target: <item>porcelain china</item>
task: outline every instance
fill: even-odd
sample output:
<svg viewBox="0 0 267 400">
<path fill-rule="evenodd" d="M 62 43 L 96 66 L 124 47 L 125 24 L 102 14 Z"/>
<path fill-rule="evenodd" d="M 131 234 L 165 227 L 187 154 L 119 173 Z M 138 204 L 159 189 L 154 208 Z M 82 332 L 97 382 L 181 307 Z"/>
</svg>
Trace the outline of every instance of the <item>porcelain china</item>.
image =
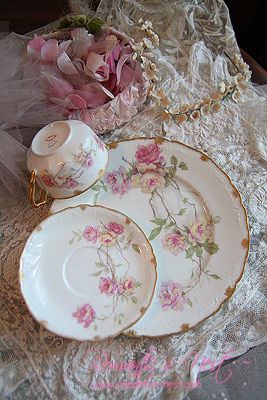
<svg viewBox="0 0 267 400">
<path fill-rule="evenodd" d="M 79 194 L 90 187 L 104 174 L 108 160 L 108 151 L 106 147 L 89 126 L 82 122 L 77 120 L 69 120 L 67 121 L 59 121 L 51 123 L 39 131 L 35 136 L 33 140 L 27 156 L 27 162 L 28 168 L 31 173 L 31 183 L 34 184 L 35 177 L 41 188 L 53 198 L 68 198 Z M 33 195 L 32 204 L 36 206 Z"/>
<path fill-rule="evenodd" d="M 36 320 L 47 329 L 59 335 L 80 340 L 100 340 L 120 334 L 123 330 L 132 325 L 143 315 L 149 305 L 152 298 L 156 282 L 156 262 L 151 245 L 139 227 L 125 215 L 113 210 L 99 206 L 82 205 L 74 208 L 70 208 L 49 217 L 45 220 L 33 231 L 26 244 L 21 257 L 20 266 L 20 280 L 21 290 L 29 309 Z"/>
<path fill-rule="evenodd" d="M 186 331 L 217 311 L 223 302 L 231 296 L 243 272 L 249 249 L 249 234 L 246 213 L 239 194 L 227 175 L 206 155 L 181 143 L 168 141 L 160 138 L 148 139 L 142 138 L 111 143 L 108 168 L 105 175 L 93 188 L 74 199 L 54 202 L 50 211 L 54 212 L 71 205 L 84 203 L 108 205 L 122 211 L 138 223 L 147 235 L 153 246 L 158 266 L 158 278 L 154 297 L 147 313 L 129 330 L 128 334 L 151 336 L 157 336 Z"/>
</svg>

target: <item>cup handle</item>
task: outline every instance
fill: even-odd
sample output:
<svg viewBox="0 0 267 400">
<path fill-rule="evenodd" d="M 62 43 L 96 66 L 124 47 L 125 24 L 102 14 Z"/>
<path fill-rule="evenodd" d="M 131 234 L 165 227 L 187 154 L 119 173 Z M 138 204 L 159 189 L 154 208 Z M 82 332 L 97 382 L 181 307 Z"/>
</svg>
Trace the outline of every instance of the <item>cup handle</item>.
<svg viewBox="0 0 267 400">
<path fill-rule="evenodd" d="M 35 188 L 36 177 L 36 173 L 33 169 L 33 171 L 31 171 L 30 180 L 29 195 L 29 199 L 32 207 L 35 208 L 36 208 L 47 203 L 48 193 L 44 190 L 41 191 L 40 199 L 38 200 L 35 199 L 35 194 L 36 186 Z"/>
</svg>

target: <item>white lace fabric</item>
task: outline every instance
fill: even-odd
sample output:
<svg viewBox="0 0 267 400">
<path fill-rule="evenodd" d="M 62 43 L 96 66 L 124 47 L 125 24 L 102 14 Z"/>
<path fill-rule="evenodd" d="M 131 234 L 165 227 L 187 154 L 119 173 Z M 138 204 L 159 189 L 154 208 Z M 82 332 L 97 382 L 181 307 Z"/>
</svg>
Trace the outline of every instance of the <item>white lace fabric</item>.
<svg viewBox="0 0 267 400">
<path fill-rule="evenodd" d="M 162 134 L 207 152 L 231 178 L 241 194 L 247 210 L 251 237 L 250 256 L 243 276 L 230 300 L 224 304 L 219 312 L 186 333 L 159 338 L 130 338 L 122 336 L 97 343 L 79 342 L 63 339 L 47 331 L 33 320 L 20 294 L 18 278 L 19 258 L 27 238 L 32 230 L 47 214 L 47 208 L 31 210 L 25 192 L 19 198 L 1 197 L 1 226 L 0 247 L 1 272 L 0 289 L 1 312 L 0 331 L 0 397 L 10 399 L 131 399 L 182 399 L 189 389 L 183 382 L 196 382 L 203 357 L 219 362 L 225 354 L 235 357 L 266 340 L 266 261 L 267 257 L 266 230 L 267 215 L 266 210 L 267 199 L 266 98 L 264 88 L 256 88 L 251 86 L 240 103 L 226 100 L 219 113 L 177 126 L 174 121 L 162 123 L 159 110 L 151 104 L 147 105 L 124 126 L 103 137 L 106 142 L 134 136 L 153 136 Z M 225 50 L 231 55 L 238 50 L 228 11 L 222 0 L 190 1 L 130 0 L 113 2 L 102 0 L 97 11 L 97 16 L 106 19 L 109 15 L 113 15 L 112 24 L 130 36 L 135 36 L 137 22 L 140 18 L 152 20 L 154 31 L 159 35 L 161 40 L 157 63 L 163 78 L 161 85 L 175 105 L 191 104 L 206 97 L 216 90 L 220 81 L 228 76 L 228 65 L 223 54 Z M 155 358 L 152 369 L 142 372 L 141 380 L 147 382 L 139 386 L 131 370 L 119 371 L 107 364 L 107 358 L 116 363 L 140 362 L 149 351 Z M 167 381 L 182 382 L 174 388 L 167 388 Z M 107 388 L 101 390 L 89 386 L 106 383 Z M 196 352 L 201 360 L 196 366 L 192 361 Z M 96 365 L 96 352 L 101 355 Z M 170 367 L 163 369 L 166 362 L 170 362 Z M 132 387 L 122 385 L 132 381 Z"/>
</svg>

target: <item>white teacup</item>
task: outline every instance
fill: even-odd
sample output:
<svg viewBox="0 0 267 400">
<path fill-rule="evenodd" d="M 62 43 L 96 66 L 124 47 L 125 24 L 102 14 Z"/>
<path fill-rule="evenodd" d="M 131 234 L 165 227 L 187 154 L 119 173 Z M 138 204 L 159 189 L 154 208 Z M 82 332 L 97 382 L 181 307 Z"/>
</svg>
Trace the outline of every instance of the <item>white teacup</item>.
<svg viewBox="0 0 267 400">
<path fill-rule="evenodd" d="M 105 172 L 108 161 L 108 151 L 104 143 L 100 140 L 89 126 L 82 122 L 77 120 L 66 120 L 53 122 L 41 129 L 35 136 L 27 155 L 27 164 L 28 168 L 31 173 L 30 188 L 30 200 L 33 207 L 37 207 L 46 203 L 48 194 L 53 198 L 58 199 L 69 198 L 80 194 L 95 184 Z M 39 201 L 35 201 L 35 179 L 43 190 Z"/>
</svg>

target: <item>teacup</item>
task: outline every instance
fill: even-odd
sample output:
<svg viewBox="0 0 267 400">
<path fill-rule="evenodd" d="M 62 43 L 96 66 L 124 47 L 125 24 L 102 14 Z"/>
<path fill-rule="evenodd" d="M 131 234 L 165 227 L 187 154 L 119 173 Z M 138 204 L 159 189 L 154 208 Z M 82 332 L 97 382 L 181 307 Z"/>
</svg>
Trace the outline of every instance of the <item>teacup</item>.
<svg viewBox="0 0 267 400">
<path fill-rule="evenodd" d="M 108 151 L 106 147 L 89 126 L 82 122 L 77 120 L 66 120 L 53 122 L 41 129 L 35 136 L 27 155 L 27 164 L 28 168 L 31 173 L 30 186 L 30 202 L 34 208 L 46 203 L 48 194 L 53 198 L 58 199 L 69 198 L 78 195 L 93 186 L 101 177 L 104 173 L 106 169 L 108 161 Z M 35 180 L 43 190 L 39 200 L 35 200 Z"/>
</svg>

